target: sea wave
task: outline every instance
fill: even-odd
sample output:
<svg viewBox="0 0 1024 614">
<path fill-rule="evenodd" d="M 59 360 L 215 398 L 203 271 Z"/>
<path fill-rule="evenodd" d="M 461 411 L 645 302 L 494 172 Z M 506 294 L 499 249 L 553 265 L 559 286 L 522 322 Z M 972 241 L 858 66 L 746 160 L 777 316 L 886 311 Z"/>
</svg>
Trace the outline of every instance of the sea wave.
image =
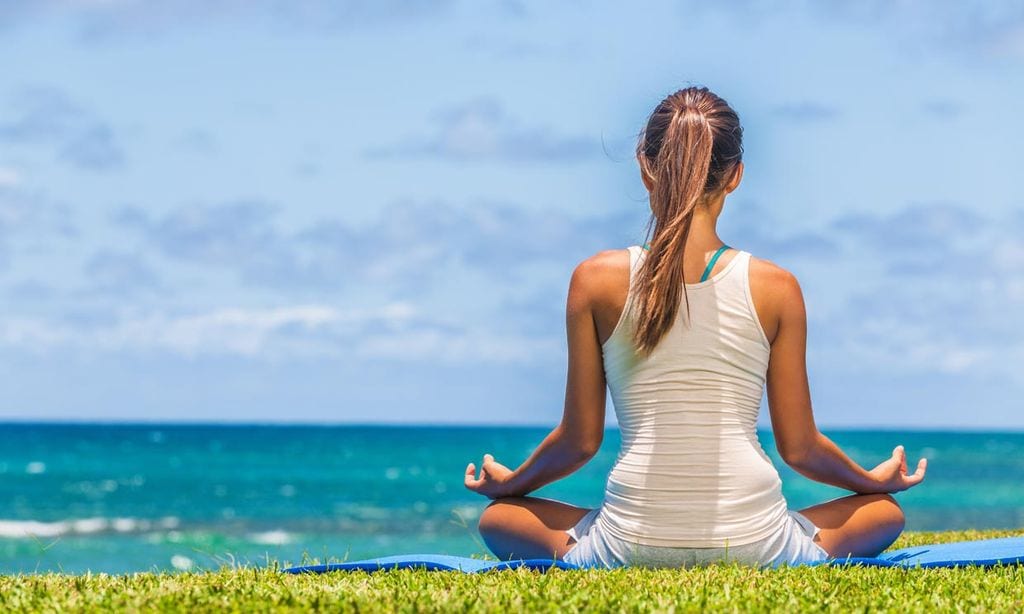
<svg viewBox="0 0 1024 614">
<path fill-rule="evenodd" d="M 249 534 L 247 539 L 254 543 L 264 545 L 285 545 L 294 542 L 294 536 L 289 532 L 281 530 L 268 531 Z"/>
<path fill-rule="evenodd" d="M 180 524 L 180 519 L 172 516 L 155 519 L 144 519 L 123 517 L 113 518 L 98 517 L 46 522 L 46 521 L 0 519 L 0 538 L 15 539 L 28 539 L 42 537 L 51 538 L 72 535 L 88 535 L 108 533 L 143 533 L 176 529 Z"/>
</svg>

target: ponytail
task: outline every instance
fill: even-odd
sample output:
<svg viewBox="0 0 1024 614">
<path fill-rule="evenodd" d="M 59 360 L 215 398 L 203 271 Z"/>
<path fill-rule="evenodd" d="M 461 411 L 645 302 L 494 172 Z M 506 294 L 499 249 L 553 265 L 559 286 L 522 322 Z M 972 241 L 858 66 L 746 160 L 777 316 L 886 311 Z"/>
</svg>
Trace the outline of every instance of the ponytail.
<svg viewBox="0 0 1024 614">
<path fill-rule="evenodd" d="M 637 274 L 634 291 L 637 302 L 636 325 L 633 332 L 634 345 L 641 354 L 649 354 L 673 325 L 681 302 L 685 302 L 689 320 L 689 307 L 682 262 L 695 208 L 707 192 L 720 186 L 727 171 L 731 171 L 742 153 L 738 118 L 725 102 L 704 88 L 689 88 L 672 94 L 656 108 L 641 136 L 637 149 L 641 169 L 653 182 L 650 197 L 652 215 L 648 223 L 649 252 Z M 725 130 L 725 138 L 717 137 Z"/>
</svg>

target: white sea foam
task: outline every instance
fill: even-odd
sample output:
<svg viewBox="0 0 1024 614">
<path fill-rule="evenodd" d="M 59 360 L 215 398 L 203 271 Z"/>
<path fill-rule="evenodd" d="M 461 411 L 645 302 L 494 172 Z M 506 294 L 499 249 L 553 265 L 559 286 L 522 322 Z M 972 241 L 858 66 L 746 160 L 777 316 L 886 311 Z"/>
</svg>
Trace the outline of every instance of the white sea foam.
<svg viewBox="0 0 1024 614">
<path fill-rule="evenodd" d="M 111 526 L 114 531 L 122 533 L 129 533 L 137 531 L 141 527 L 150 524 L 145 521 L 141 521 L 131 518 L 116 518 L 111 522 Z"/>
<path fill-rule="evenodd" d="M 273 530 L 264 532 L 254 533 L 248 536 L 249 540 L 257 544 L 270 545 L 283 545 L 292 543 L 294 537 L 289 533 L 282 530 Z"/>
<path fill-rule="evenodd" d="M 30 520 L 11 520 L 0 519 L 0 538 L 16 539 L 51 538 L 73 535 L 89 535 L 101 533 L 144 533 L 176 528 L 181 523 L 177 517 L 167 517 L 154 520 L 123 517 L 114 518 L 94 517 L 49 522 Z"/>
<path fill-rule="evenodd" d="M 98 533 L 111 528 L 111 520 L 104 518 L 89 518 L 70 521 L 71 533 L 78 534 L 89 534 Z"/>
<path fill-rule="evenodd" d="M 194 561 L 188 557 L 181 555 L 175 555 L 171 557 L 171 565 L 176 569 L 184 571 L 190 570 L 194 565 Z"/>
<path fill-rule="evenodd" d="M 479 508 L 477 506 L 469 505 L 461 505 L 452 507 L 452 513 L 459 518 L 465 520 L 472 520 L 479 516 L 480 512 Z"/>
<path fill-rule="evenodd" d="M 50 523 L 34 521 L 0 520 L 0 537 L 9 538 L 28 538 L 33 536 L 40 537 L 54 537 L 66 534 L 70 529 L 70 523 L 66 522 L 54 522 Z"/>
</svg>

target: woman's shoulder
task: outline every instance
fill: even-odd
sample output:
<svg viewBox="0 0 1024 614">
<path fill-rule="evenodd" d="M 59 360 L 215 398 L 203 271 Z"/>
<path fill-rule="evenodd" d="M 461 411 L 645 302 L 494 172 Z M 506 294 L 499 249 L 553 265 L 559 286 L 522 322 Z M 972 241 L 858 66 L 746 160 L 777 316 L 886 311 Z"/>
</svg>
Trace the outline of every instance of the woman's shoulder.
<svg viewBox="0 0 1024 614">
<path fill-rule="evenodd" d="M 755 283 L 755 277 L 758 282 L 775 287 L 787 286 L 799 283 L 794 274 L 781 266 L 770 260 L 751 255 L 749 266 L 751 284 Z"/>
<path fill-rule="evenodd" d="M 579 262 L 574 269 L 570 286 L 570 291 L 574 290 L 586 296 L 592 302 L 603 302 L 620 294 L 628 288 L 631 260 L 628 248 L 602 250 Z"/>
<path fill-rule="evenodd" d="M 751 256 L 749 266 L 749 281 L 751 297 L 766 334 L 771 341 L 780 320 L 784 318 L 803 317 L 804 305 L 801 288 L 795 274 L 770 260 Z"/>
<path fill-rule="evenodd" d="M 585 274 L 599 276 L 617 272 L 628 271 L 630 263 L 630 255 L 628 247 L 619 249 L 612 249 L 602 250 L 585 259 L 578 263 L 577 268 Z"/>
</svg>

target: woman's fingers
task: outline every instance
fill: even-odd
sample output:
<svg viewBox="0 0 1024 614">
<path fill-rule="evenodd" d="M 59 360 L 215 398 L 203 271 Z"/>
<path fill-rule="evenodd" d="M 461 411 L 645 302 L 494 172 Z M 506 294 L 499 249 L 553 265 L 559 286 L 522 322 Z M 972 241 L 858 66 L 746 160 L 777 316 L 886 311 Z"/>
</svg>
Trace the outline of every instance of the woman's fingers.
<svg viewBox="0 0 1024 614">
<path fill-rule="evenodd" d="M 899 464 L 900 473 L 907 474 L 907 469 L 906 454 L 904 446 L 898 445 L 894 451 L 894 458 L 896 458 Z"/>
<path fill-rule="evenodd" d="M 919 461 L 914 473 L 910 475 L 902 475 L 902 488 L 899 490 L 905 490 L 922 482 L 925 476 L 927 465 L 927 460 L 923 458 Z"/>
<path fill-rule="evenodd" d="M 465 487 L 471 490 L 476 490 L 482 480 L 483 479 L 476 479 L 476 473 L 475 464 L 471 462 L 467 466 L 464 481 Z"/>
<path fill-rule="evenodd" d="M 464 481 L 466 488 L 478 492 L 482 492 L 487 489 L 494 479 L 493 470 L 497 464 L 494 460 L 492 455 L 485 453 L 480 469 L 479 479 L 476 476 L 476 467 L 474 463 L 469 463 L 467 466 Z"/>
<path fill-rule="evenodd" d="M 915 485 L 919 483 L 924 479 L 927 467 L 927 459 L 921 458 L 913 475 L 907 476 L 907 480 L 911 485 Z"/>
<path fill-rule="evenodd" d="M 496 462 L 491 454 L 485 454 L 483 457 L 483 461 L 481 467 L 481 478 L 487 477 L 488 478 L 494 478 L 499 471 L 496 470 L 501 466 Z"/>
</svg>

